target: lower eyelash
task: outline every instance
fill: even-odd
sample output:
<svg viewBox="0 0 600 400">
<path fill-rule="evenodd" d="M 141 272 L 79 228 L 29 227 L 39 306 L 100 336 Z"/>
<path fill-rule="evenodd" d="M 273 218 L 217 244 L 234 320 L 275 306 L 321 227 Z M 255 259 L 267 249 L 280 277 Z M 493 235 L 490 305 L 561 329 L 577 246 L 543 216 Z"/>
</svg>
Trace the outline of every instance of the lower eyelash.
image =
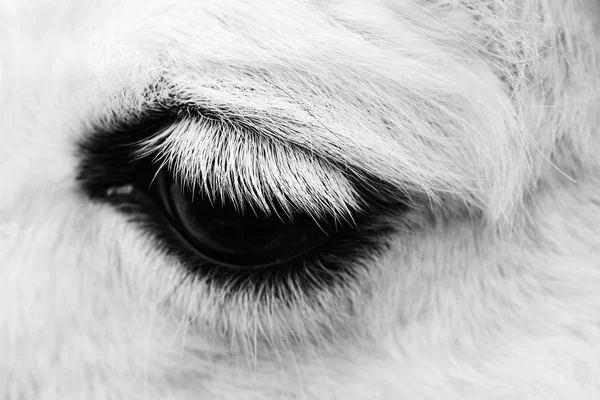
<svg viewBox="0 0 600 400">
<path fill-rule="evenodd" d="M 160 243 L 166 255 L 175 257 L 186 270 L 189 276 L 201 278 L 209 284 L 227 288 L 232 291 L 241 292 L 251 296 L 260 294 L 264 296 L 286 298 L 292 295 L 286 289 L 291 281 L 296 291 L 299 287 L 306 294 L 320 290 L 325 290 L 336 283 L 350 279 L 354 276 L 354 269 L 360 266 L 360 261 L 373 257 L 387 247 L 386 239 L 395 231 L 388 223 L 389 214 L 385 213 L 376 217 L 361 215 L 355 217 L 356 226 L 342 230 L 335 239 L 321 248 L 306 254 L 300 259 L 262 268 L 229 268 L 211 261 L 194 250 L 182 240 L 179 234 L 172 228 L 164 215 L 152 201 L 137 191 L 120 195 L 114 195 L 108 200 L 133 223 Z"/>
</svg>

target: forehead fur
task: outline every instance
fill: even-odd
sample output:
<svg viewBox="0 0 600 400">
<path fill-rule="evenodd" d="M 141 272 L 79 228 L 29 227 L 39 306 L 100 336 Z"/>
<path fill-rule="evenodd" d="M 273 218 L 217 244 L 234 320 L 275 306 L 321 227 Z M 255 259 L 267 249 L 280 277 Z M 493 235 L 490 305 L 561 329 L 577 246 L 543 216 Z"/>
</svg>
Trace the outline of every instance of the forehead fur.
<svg viewBox="0 0 600 400">
<path fill-rule="evenodd" d="M 294 2 L 254 3 L 231 1 L 217 6 L 211 2 L 174 4 L 155 9 L 131 27 L 120 27 L 119 48 L 128 50 L 111 56 L 116 65 L 134 62 L 144 66 L 146 79 L 167 79 L 187 101 L 222 114 L 252 121 L 253 127 L 264 136 L 294 144 L 327 159 L 343 160 L 348 167 L 365 171 L 408 192 L 424 193 L 434 199 L 444 196 L 454 197 L 497 216 L 510 209 L 518 199 L 527 169 L 525 137 L 503 85 L 484 61 L 477 61 L 475 52 L 457 40 L 455 49 L 442 48 L 436 33 L 422 28 L 423 24 L 435 18 L 411 2 L 372 2 L 368 9 L 350 4 Z M 190 157 L 179 163 L 203 164 L 196 153 L 186 152 Z M 380 15 L 390 15 L 383 25 L 371 26 L 370 19 L 380 20 Z M 154 33 L 158 22 L 152 14 L 160 15 L 160 35 Z M 411 21 L 403 21 L 402 15 L 410 15 Z M 191 129 L 188 135 L 198 135 Z"/>
<path fill-rule="evenodd" d="M 480 13 L 492 14 L 484 5 L 473 5 L 450 14 L 443 2 L 422 3 L 402 0 L 362 2 L 342 1 L 302 1 L 258 2 L 237 1 L 119 2 L 104 1 L 77 8 L 85 40 L 75 35 L 68 40 L 86 42 L 85 55 L 103 77 L 103 91 L 112 91 L 109 114 L 117 120 L 151 105 L 145 88 L 159 81 L 167 81 L 178 95 L 213 112 L 248 120 L 262 136 L 295 145 L 325 159 L 341 160 L 348 168 L 363 171 L 399 188 L 402 192 L 425 194 L 435 201 L 450 196 L 495 218 L 511 212 L 528 183 L 529 148 L 523 124 L 508 91 L 523 77 L 501 67 L 512 54 L 510 48 L 492 49 L 465 44 L 466 35 L 486 37 L 508 35 L 510 24 L 489 26 L 478 22 Z M 181 166 L 206 165 L 199 152 L 185 152 L 176 161 Z M 448 37 L 446 24 L 461 26 L 454 37 Z M 100 106 L 98 112 L 106 119 L 106 110 Z M 485 51 L 494 62 L 483 61 Z M 191 139 L 182 134 L 181 141 L 189 143 Z M 198 135 L 194 129 L 187 134 Z"/>
</svg>

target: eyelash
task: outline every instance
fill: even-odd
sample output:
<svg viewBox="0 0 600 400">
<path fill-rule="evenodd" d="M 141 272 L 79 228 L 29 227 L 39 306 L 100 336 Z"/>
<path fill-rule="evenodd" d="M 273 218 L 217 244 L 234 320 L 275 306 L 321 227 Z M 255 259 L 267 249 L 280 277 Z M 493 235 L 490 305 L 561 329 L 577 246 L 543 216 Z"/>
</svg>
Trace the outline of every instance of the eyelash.
<svg viewBox="0 0 600 400">
<path fill-rule="evenodd" d="M 362 260 L 371 257 L 386 248 L 386 240 L 394 231 L 390 216 L 406 209 L 405 203 L 385 195 L 391 191 L 380 190 L 375 193 L 369 191 L 365 185 L 358 182 L 374 182 L 373 178 L 351 179 L 363 201 L 365 211 L 352 214 L 352 223 L 337 222 L 335 237 L 318 248 L 290 261 L 262 268 L 229 268 L 202 257 L 173 227 L 172 219 L 150 194 L 157 172 L 152 153 L 136 160 L 135 152 L 130 143 L 140 143 L 173 123 L 178 114 L 170 109 L 141 117 L 134 122 L 108 130 L 96 130 L 77 147 L 81 160 L 78 179 L 84 192 L 93 200 L 110 204 L 143 230 L 150 233 L 164 248 L 165 253 L 176 257 L 192 276 L 200 276 L 209 283 L 252 295 L 277 295 L 285 298 L 290 290 L 300 290 L 307 294 L 317 290 L 324 290 L 336 284 L 353 280 Z M 171 172 L 162 170 L 161 174 L 166 174 L 173 180 Z M 376 186 L 386 187 L 381 185 L 368 185 L 371 189 Z"/>
</svg>

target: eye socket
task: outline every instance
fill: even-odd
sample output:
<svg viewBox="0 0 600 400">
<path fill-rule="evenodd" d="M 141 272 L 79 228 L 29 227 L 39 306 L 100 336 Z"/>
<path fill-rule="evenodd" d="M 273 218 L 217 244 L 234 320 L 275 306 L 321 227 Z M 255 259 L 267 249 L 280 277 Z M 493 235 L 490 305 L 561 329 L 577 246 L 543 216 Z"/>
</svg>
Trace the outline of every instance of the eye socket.
<svg viewBox="0 0 600 400">
<path fill-rule="evenodd" d="M 204 196 L 191 194 L 175 182 L 166 171 L 160 170 L 154 179 L 151 189 L 152 196 L 158 207 L 163 210 L 176 232 L 186 244 L 203 258 L 218 265 L 234 268 L 265 268 L 297 260 L 318 249 L 337 233 L 337 224 L 333 221 L 316 221 L 307 215 L 299 214 L 289 216 L 282 212 L 268 215 L 264 212 L 246 209 L 243 213 L 231 204 L 225 201 L 212 202 Z"/>
<path fill-rule="evenodd" d="M 154 153 L 146 153 L 140 157 L 137 146 L 167 128 L 177 124 L 178 118 L 189 118 L 189 111 L 182 117 L 170 108 L 162 111 L 158 109 L 137 118 L 93 132 L 78 144 L 77 150 L 80 161 L 77 178 L 81 191 L 93 201 L 109 204 L 150 237 L 162 252 L 177 259 L 186 272 L 185 277 L 197 277 L 216 287 L 227 287 L 231 293 L 241 293 L 290 301 L 300 293 L 304 295 L 351 282 L 364 266 L 363 261 L 383 252 L 387 247 L 388 239 L 398 228 L 394 221 L 399 221 L 407 206 L 395 189 L 373 176 L 355 171 L 345 175 L 359 195 L 361 210 L 354 211 L 343 220 L 335 219 L 333 215 L 321 217 L 316 221 L 306 214 L 298 213 L 289 216 L 276 207 L 272 215 L 256 212 L 248 204 L 244 213 L 238 212 L 232 203 L 219 199 L 213 204 L 208 198 L 214 198 L 217 192 L 189 193 L 181 188 L 168 170 L 158 168 Z"/>
</svg>

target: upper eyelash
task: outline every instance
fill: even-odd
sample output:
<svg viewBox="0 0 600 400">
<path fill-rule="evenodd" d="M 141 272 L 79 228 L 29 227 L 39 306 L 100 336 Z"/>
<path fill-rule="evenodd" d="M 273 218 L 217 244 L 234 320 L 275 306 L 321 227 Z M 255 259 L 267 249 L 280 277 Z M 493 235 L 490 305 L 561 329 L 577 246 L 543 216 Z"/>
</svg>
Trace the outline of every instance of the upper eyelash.
<svg viewBox="0 0 600 400">
<path fill-rule="evenodd" d="M 354 188 L 338 168 L 314 156 L 309 156 L 300 149 L 291 149 L 287 146 L 245 131 L 232 132 L 200 116 L 192 117 L 188 116 L 184 119 L 176 119 L 172 125 L 153 137 L 139 144 L 139 154 L 145 156 L 154 154 L 160 163 L 169 168 L 190 191 L 200 190 L 208 196 L 218 193 L 221 198 L 226 198 L 239 208 L 249 205 L 269 214 L 276 203 L 287 215 L 297 211 L 305 212 L 317 218 L 327 214 L 334 214 L 336 218 L 343 219 L 360 208 L 360 199 Z"/>
</svg>

